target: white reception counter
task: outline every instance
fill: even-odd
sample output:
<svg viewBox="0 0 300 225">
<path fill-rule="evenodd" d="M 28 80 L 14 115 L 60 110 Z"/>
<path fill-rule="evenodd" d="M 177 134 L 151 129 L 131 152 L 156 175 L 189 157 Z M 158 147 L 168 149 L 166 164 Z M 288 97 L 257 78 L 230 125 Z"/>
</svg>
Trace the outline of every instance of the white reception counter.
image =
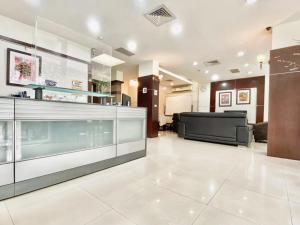
<svg viewBox="0 0 300 225">
<path fill-rule="evenodd" d="M 114 166 L 146 156 L 146 108 L 135 108 L 111 106 L 103 106 L 91 104 L 84 104 L 15 99 L 5 98 L 0 98 L 0 200 L 29 192 Z"/>
</svg>

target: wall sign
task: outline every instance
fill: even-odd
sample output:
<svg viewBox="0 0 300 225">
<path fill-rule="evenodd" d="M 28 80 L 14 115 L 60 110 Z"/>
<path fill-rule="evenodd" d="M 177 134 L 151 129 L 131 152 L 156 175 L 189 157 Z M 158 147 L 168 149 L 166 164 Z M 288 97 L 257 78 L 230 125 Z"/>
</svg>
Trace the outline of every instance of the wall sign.
<svg viewBox="0 0 300 225">
<path fill-rule="evenodd" d="M 145 94 L 149 91 L 148 90 L 145 86 L 143 89 L 143 94 Z"/>
<path fill-rule="evenodd" d="M 158 90 L 154 90 L 154 96 L 157 96 L 158 94 Z"/>
</svg>

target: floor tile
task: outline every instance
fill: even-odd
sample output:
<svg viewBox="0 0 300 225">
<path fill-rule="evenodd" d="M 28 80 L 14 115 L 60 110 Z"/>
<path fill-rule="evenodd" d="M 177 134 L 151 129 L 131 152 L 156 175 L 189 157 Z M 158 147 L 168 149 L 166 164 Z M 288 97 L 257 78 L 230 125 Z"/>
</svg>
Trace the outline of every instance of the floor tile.
<svg viewBox="0 0 300 225">
<path fill-rule="evenodd" d="M 64 225 L 68 224 L 77 225 L 82 225 L 106 212 L 110 209 L 98 200 L 86 192 L 76 188 L 75 188 L 60 192 L 58 195 L 42 199 L 42 201 L 36 202 L 23 207 L 16 207 L 11 203 L 8 208 L 12 216 L 15 225 Z"/>
<path fill-rule="evenodd" d="M 212 206 L 225 211 L 231 214 L 242 217 L 253 222 L 258 224 L 269 225 L 291 225 L 291 218 L 289 204 L 287 200 L 283 200 L 250 191 L 231 185 L 225 184 L 222 188 L 220 192 L 217 194 L 212 203 Z"/>
<path fill-rule="evenodd" d="M 246 220 L 239 217 L 234 216 L 220 210 L 210 207 L 209 207 L 202 213 L 201 214 L 193 225 L 258 225 Z"/>
<path fill-rule="evenodd" d="M 0 224 L 3 225 L 13 225 L 13 224 L 8 211 L 4 203 L 2 202 L 0 202 Z"/>
<path fill-rule="evenodd" d="M 292 219 L 293 225 L 300 225 L 300 204 L 295 203 L 291 203 Z"/>
<path fill-rule="evenodd" d="M 110 212 L 106 213 L 103 215 L 88 223 L 85 225 L 135 225 L 119 214 L 114 211 L 108 211 Z"/>
<path fill-rule="evenodd" d="M 287 193 L 286 184 L 282 170 L 279 167 L 271 166 L 265 163 L 258 163 L 252 162 L 254 163 L 240 165 L 236 167 L 231 175 L 227 180 L 235 185 L 240 186 L 246 189 L 268 195 L 276 197 L 283 199 L 287 199 Z"/>
<path fill-rule="evenodd" d="M 199 213 L 203 210 L 205 206 L 194 201 L 161 188 L 157 187 L 153 185 L 146 188 L 144 190 L 127 201 L 122 203 L 115 207 L 115 210 L 126 216 L 129 220 L 139 225 L 164 225 L 168 224 L 177 225 L 189 225 L 193 223 Z"/>
<path fill-rule="evenodd" d="M 209 202 L 216 193 L 226 178 L 220 178 L 217 174 L 211 174 L 199 172 L 196 174 L 190 173 L 179 169 L 170 170 L 162 171 L 154 175 L 149 176 L 147 179 L 151 180 L 155 184 L 159 186 L 167 189 L 205 204 Z"/>
</svg>

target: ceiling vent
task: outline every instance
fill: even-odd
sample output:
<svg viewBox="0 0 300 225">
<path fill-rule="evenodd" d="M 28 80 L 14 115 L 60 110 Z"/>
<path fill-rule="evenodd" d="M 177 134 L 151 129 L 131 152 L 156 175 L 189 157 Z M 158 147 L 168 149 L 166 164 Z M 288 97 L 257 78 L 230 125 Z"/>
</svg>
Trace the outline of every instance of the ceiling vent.
<svg viewBox="0 0 300 225">
<path fill-rule="evenodd" d="M 230 72 L 234 74 L 236 73 L 240 73 L 240 70 L 238 69 L 231 69 Z"/>
<path fill-rule="evenodd" d="M 145 17 L 152 23 L 156 26 L 158 27 L 171 21 L 175 19 L 176 18 L 174 14 L 163 4 L 162 4 L 149 12 L 145 14 Z"/>
<path fill-rule="evenodd" d="M 207 66 L 215 66 L 221 64 L 218 60 L 214 60 L 210 61 L 204 62 L 204 65 Z"/>
<path fill-rule="evenodd" d="M 120 47 L 120 48 L 115 49 L 115 51 L 130 57 L 131 56 L 135 55 L 135 54 L 131 52 L 124 48 Z"/>
</svg>

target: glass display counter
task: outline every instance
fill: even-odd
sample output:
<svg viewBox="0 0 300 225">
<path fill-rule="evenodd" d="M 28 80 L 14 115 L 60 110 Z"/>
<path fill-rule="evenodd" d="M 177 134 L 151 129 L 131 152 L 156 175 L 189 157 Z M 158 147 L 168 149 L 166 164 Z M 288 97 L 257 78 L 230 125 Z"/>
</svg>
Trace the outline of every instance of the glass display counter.
<svg viewBox="0 0 300 225">
<path fill-rule="evenodd" d="M 1 194 L 1 188 L 9 182 L 13 183 L 13 196 L 15 196 L 62 182 L 82 176 L 142 157 L 146 156 L 146 108 L 135 108 L 74 103 L 41 101 L 33 100 L 10 99 L 12 112 L 10 118 L 0 117 L 0 174 L 6 174 L 12 180 L 0 183 L 0 200 L 12 196 Z M 3 168 L 2 164 L 11 166 L 9 170 Z M 2 110 L 5 115 L 8 111 L 0 107 L 0 116 Z"/>
</svg>

